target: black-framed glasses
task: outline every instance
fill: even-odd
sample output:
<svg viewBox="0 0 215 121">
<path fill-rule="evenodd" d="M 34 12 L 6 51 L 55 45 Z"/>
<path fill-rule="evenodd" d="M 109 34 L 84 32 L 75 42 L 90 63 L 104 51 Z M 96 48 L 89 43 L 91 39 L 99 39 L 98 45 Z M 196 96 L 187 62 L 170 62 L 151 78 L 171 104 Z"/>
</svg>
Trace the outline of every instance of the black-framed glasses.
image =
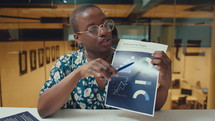
<svg viewBox="0 0 215 121">
<path fill-rule="evenodd" d="M 79 33 L 83 33 L 88 32 L 92 35 L 95 36 L 99 36 L 101 31 L 100 30 L 100 29 L 104 29 L 108 32 L 111 32 L 114 28 L 114 21 L 110 19 L 107 20 L 102 24 L 98 26 L 99 25 L 93 25 L 87 28 L 89 29 L 86 31 L 76 32 Z"/>
</svg>

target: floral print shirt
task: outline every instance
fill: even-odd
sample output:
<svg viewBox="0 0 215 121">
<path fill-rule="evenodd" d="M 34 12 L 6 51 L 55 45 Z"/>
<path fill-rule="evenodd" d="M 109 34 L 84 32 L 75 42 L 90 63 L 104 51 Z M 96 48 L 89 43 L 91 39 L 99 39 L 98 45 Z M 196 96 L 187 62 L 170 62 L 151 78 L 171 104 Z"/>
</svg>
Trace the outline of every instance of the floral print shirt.
<svg viewBox="0 0 215 121">
<path fill-rule="evenodd" d="M 101 93 L 99 87 L 94 77 L 90 76 L 86 78 L 83 78 L 79 81 L 74 89 L 71 94 L 68 101 L 64 104 L 62 108 L 67 108 L 86 109 L 102 109 L 109 108 L 104 105 L 106 95 L 107 81 L 105 84 L 105 88 Z M 85 63 L 87 63 L 87 60 L 84 55 L 84 49 L 80 49 L 80 50 L 74 52 L 66 55 L 61 56 L 55 63 L 50 72 L 50 76 L 48 80 L 44 83 L 43 87 L 40 92 L 41 93 L 45 92 L 48 88 L 50 88 L 61 81 L 61 80 L 69 74 L 80 66 L 81 66 Z"/>
</svg>

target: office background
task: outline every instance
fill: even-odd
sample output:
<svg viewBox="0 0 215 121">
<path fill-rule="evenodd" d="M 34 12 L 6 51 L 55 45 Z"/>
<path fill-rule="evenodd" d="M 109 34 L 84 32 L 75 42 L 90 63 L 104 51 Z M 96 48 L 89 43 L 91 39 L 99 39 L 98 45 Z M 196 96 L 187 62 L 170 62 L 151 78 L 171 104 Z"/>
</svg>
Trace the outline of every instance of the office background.
<svg viewBox="0 0 215 121">
<path fill-rule="evenodd" d="M 73 32 L 70 27 L 68 20 L 70 14 L 74 8 L 82 4 L 90 3 L 98 5 L 104 12 L 107 16 L 115 21 L 117 31 L 119 39 L 130 39 L 167 44 L 169 47 L 167 53 L 172 61 L 172 86 L 170 90 L 168 99 L 163 109 L 215 109 L 215 88 L 215 68 L 215 4 L 214 0 L 149 0 L 71 0 L 1 0 L 0 3 L 0 106 L 5 107 L 36 107 L 40 90 L 43 84 L 49 77 L 49 71 L 56 60 L 61 55 L 72 52 L 78 49 L 73 37 Z M 115 47 L 117 42 L 112 46 Z"/>
</svg>

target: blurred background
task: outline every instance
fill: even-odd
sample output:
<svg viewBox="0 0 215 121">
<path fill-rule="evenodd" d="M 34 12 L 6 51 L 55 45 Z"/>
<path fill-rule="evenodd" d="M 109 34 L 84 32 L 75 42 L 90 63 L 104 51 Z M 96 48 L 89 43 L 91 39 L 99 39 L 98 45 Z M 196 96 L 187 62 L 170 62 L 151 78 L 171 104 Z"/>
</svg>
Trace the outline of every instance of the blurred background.
<svg viewBox="0 0 215 121">
<path fill-rule="evenodd" d="M 107 17 L 115 21 L 116 27 L 113 33 L 116 37 L 114 40 L 113 47 L 116 47 L 118 39 L 129 39 L 167 44 L 168 48 L 167 54 L 172 61 L 172 86 L 169 92 L 169 96 L 163 109 L 215 109 L 215 56 L 215 0 L 1 0 L 0 3 L 0 106 L 5 107 L 37 107 L 39 92 L 42 87 L 44 82 L 49 78 L 49 72 L 56 59 L 61 55 L 72 52 L 78 49 L 73 37 L 74 33 L 69 24 L 69 17 L 72 11 L 78 6 L 82 4 L 94 4 L 100 7 Z"/>
</svg>

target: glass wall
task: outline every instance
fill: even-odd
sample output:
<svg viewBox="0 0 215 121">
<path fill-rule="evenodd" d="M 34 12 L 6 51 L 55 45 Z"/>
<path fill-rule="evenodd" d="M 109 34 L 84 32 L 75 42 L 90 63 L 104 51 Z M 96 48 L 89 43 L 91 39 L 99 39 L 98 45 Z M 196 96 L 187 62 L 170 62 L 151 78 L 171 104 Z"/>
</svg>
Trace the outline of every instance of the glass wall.
<svg viewBox="0 0 215 121">
<path fill-rule="evenodd" d="M 69 24 L 68 18 L 73 9 L 82 4 L 94 4 L 100 7 L 108 18 L 114 19 L 116 26 L 116 32 L 119 39 L 129 39 L 134 40 L 160 43 L 168 45 L 167 54 L 172 61 L 172 86 L 169 92 L 169 96 L 163 109 L 206 109 L 208 100 L 215 98 L 213 95 L 209 96 L 211 89 L 209 85 L 213 84 L 211 80 L 215 79 L 212 75 L 215 71 L 211 68 L 215 61 L 214 56 L 214 23 L 215 13 L 213 0 L 202 0 L 198 1 L 192 0 L 170 0 L 166 1 L 160 0 L 110 0 L 106 1 L 102 0 L 76 0 L 72 1 L 66 0 L 25 1 L 12 0 L 10 1 L 4 0 L 0 2 L 0 90 L 0 104 L 4 107 L 36 107 L 40 89 L 45 81 L 49 78 L 49 72 L 56 59 L 61 55 L 72 52 L 78 49 L 73 37 L 74 34 Z M 114 40 L 113 47 L 117 46 L 118 41 Z"/>
<path fill-rule="evenodd" d="M 211 61 L 212 49 L 212 41 L 215 41 L 213 37 L 214 35 L 213 27 L 214 21 L 214 11 L 213 4 L 214 4 L 212 0 L 204 1 L 181 1 L 177 0 L 175 8 L 175 28 L 174 49 L 173 66 L 172 75 L 173 79 L 172 88 L 172 109 L 207 109 L 207 101 L 213 98 L 208 96 L 209 85 L 211 81 L 212 70 L 211 69 L 213 61 Z"/>
</svg>

